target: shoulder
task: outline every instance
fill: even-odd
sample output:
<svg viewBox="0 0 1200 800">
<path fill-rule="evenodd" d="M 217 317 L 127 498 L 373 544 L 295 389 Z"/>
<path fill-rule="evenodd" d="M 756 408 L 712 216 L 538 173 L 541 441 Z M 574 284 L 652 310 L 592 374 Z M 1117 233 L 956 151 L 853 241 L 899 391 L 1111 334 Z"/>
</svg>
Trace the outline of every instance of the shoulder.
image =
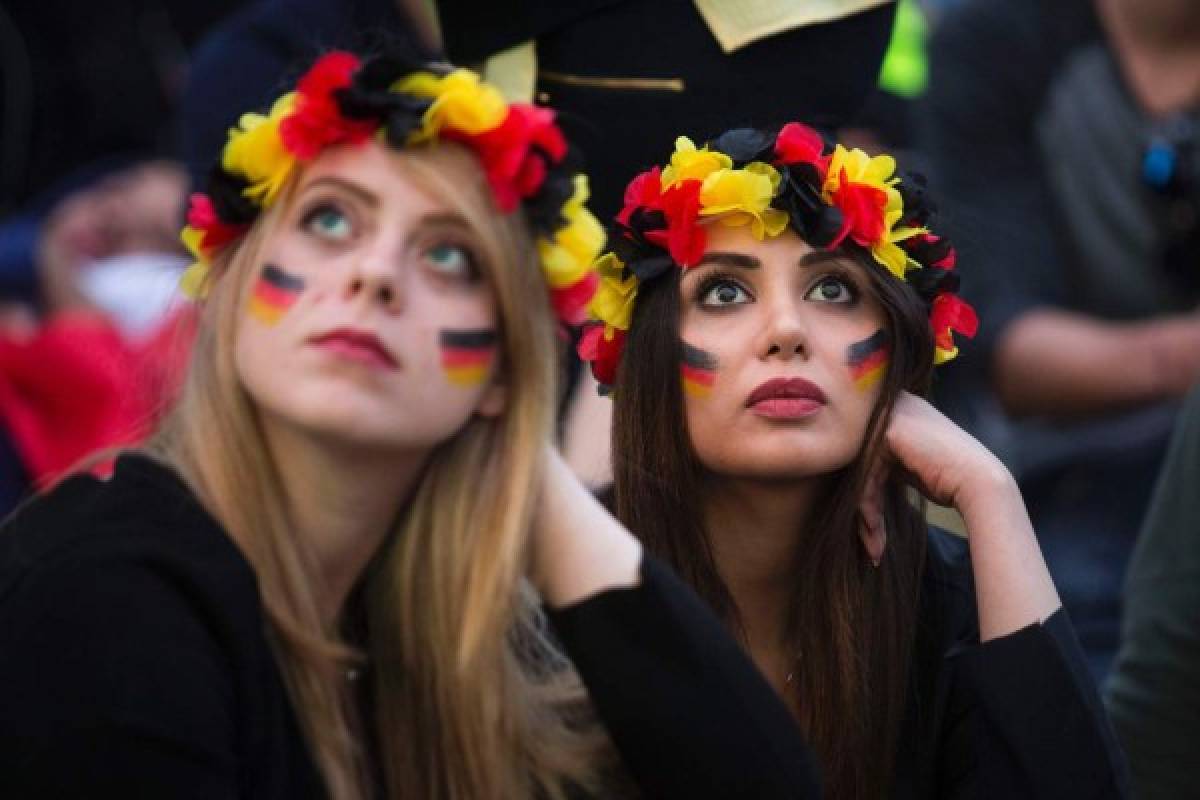
<svg viewBox="0 0 1200 800">
<path fill-rule="evenodd" d="M 146 459 L 122 457 L 110 482 L 78 475 L 22 509 L 0 529 L 0 653 L 0 741 L 18 762 L 1 761 L 16 769 L 55 752 L 101 737 L 145 753 L 165 747 L 191 763 L 232 764 L 227 745 L 237 739 L 237 698 L 271 660 L 252 572 L 225 535 L 170 472 Z"/>
<path fill-rule="evenodd" d="M 205 511 L 179 478 L 166 467 L 141 456 L 122 456 L 111 479 L 103 481 L 87 475 L 74 476 L 16 512 L 0 529 L 0 639 L 24 640 L 12 632 L 23 629 L 36 639 L 47 629 L 94 637 L 92 631 L 104 631 L 105 641 L 149 642 L 152 634 L 162 633 L 168 642 L 179 642 L 193 626 L 237 639 L 260 637 L 258 589 L 253 571 L 221 527 Z"/>
</svg>

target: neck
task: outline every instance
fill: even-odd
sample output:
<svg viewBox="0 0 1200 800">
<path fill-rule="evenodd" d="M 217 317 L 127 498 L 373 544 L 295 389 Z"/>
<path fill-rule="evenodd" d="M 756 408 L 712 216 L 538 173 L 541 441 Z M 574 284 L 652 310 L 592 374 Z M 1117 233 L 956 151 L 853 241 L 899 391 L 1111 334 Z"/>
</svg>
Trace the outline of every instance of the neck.
<svg viewBox="0 0 1200 800">
<path fill-rule="evenodd" d="M 331 624 L 338 618 L 347 597 L 366 566 L 392 530 L 406 496 L 422 470 L 428 453 L 373 450 L 317 437 L 296 427 L 265 421 L 266 439 L 282 483 L 288 515 L 295 535 L 307 544 L 318 561 L 323 580 L 319 591 L 323 617 Z"/>
<path fill-rule="evenodd" d="M 1097 12 L 1126 81 L 1139 104 L 1151 116 L 1161 116 L 1193 107 L 1200 101 L 1200 5 L 1172 0 L 1157 0 L 1148 8 L 1128 0 L 1097 0 Z"/>
<path fill-rule="evenodd" d="M 815 500 L 827 486 L 821 478 L 784 483 L 722 478 L 709 479 L 703 518 L 718 571 L 734 599 L 751 650 L 773 650 L 786 647 L 788 606 L 795 584 L 795 566 Z"/>
</svg>

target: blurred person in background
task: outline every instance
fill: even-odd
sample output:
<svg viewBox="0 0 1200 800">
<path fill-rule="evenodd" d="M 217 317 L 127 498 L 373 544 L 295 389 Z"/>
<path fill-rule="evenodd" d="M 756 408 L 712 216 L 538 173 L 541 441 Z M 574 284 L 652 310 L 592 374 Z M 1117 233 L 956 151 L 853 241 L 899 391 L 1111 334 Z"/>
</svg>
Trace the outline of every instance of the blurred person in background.
<svg viewBox="0 0 1200 800">
<path fill-rule="evenodd" d="M 1107 706 L 1130 763 L 1134 794 L 1140 800 L 1172 800 L 1193 796 L 1200 781 L 1200 491 L 1200 384 L 1186 399 L 1125 580 L 1121 645 L 1106 690 Z"/>
<path fill-rule="evenodd" d="M 191 3 L 108 0 L 79 4 L 51 0 L 0 7 L 0 61 L 4 78 L 0 101 L 0 476 L 0 515 L 12 507 L 32 486 L 43 486 L 94 448 L 130 442 L 145 433 L 170 386 L 169 372 L 180 361 L 174 349 L 176 283 L 186 261 L 176 234 L 187 191 L 183 170 L 173 160 L 174 108 L 186 73 L 188 50 L 202 31 L 239 3 L 227 0 L 198 7 Z"/>
<path fill-rule="evenodd" d="M 1200 217 L 1200 165 L 1196 119 L 1200 104 L 1200 6 L 1189 0 L 1074 0 L 1050 5 L 1031 0 L 1000 3 L 972 0 L 944 12 L 931 43 L 929 92 L 920 118 L 921 144 L 947 202 L 946 223 L 971 269 L 963 293 L 980 307 L 983 324 L 973 357 L 945 377 L 957 387 L 943 394 L 947 410 L 1000 455 L 1019 480 L 1046 557 L 1098 679 L 1106 675 L 1118 642 L 1121 582 L 1182 395 L 1200 376 Z"/>
</svg>

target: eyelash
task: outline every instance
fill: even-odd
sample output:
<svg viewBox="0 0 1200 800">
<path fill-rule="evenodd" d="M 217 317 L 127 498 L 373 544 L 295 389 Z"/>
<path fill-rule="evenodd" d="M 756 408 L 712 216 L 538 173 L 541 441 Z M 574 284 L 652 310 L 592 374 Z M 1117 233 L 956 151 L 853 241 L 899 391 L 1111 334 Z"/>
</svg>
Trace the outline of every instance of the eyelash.
<svg viewBox="0 0 1200 800">
<path fill-rule="evenodd" d="M 706 306 L 703 301 L 705 297 L 712 289 L 724 284 L 731 284 L 736 286 L 753 299 L 754 295 L 741 281 L 731 274 L 716 272 L 705 277 L 697 287 L 694 298 L 696 304 L 706 308 L 719 310 L 721 306 Z"/>
<path fill-rule="evenodd" d="M 357 229 L 353 215 L 340 203 L 327 199 L 319 199 L 313 201 L 300 217 L 300 229 L 314 235 L 323 241 L 336 241 L 327 236 L 322 236 L 313 231 L 312 226 L 319 215 L 329 212 L 338 214 L 345 218 L 351 229 L 351 238 Z"/>
<path fill-rule="evenodd" d="M 753 299 L 754 295 L 745 285 L 732 274 L 717 272 L 705 277 L 696 288 L 694 298 L 696 304 L 711 309 L 719 310 L 725 306 L 705 306 L 704 299 L 711 290 L 723 284 L 732 284 L 738 287 Z M 823 283 L 830 280 L 835 280 L 841 283 L 850 295 L 850 300 L 839 305 L 853 306 L 858 302 L 861 296 L 861 291 L 855 280 L 845 271 L 835 269 L 823 273 L 814 279 L 804 291 L 804 297 L 808 298 L 809 294 Z"/>
<path fill-rule="evenodd" d="M 483 273 L 480 267 L 479 259 L 473 247 L 468 244 L 450 237 L 446 238 L 435 238 L 419 246 L 418 251 L 425 257 L 438 247 L 450 247 L 462 251 L 467 261 L 468 272 L 465 278 L 468 283 L 478 283 L 483 278 Z M 451 276 L 441 273 L 437 273 L 449 279 Z"/>
<path fill-rule="evenodd" d="M 856 305 L 861 296 L 861 291 L 855 280 L 845 271 L 835 269 L 823 273 L 811 283 L 805 293 L 805 298 L 825 282 L 835 280 L 842 284 L 850 295 L 849 301 L 835 304 L 850 306 Z"/>
</svg>

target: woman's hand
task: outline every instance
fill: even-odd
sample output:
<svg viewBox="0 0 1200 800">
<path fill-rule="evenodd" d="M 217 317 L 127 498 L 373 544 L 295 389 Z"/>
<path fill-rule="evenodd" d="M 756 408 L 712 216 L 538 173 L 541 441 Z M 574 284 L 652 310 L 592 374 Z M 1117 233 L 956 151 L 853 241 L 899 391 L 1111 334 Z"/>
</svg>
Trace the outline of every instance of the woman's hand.
<svg viewBox="0 0 1200 800">
<path fill-rule="evenodd" d="M 533 524 L 532 554 L 530 578 L 548 603 L 556 607 L 571 605 L 605 589 L 636 586 L 640 580 L 641 544 L 611 516 L 580 481 L 553 447 L 547 444 L 546 448 L 541 491 Z"/>
<path fill-rule="evenodd" d="M 958 509 L 966 524 L 975 581 L 981 638 L 984 642 L 1044 620 L 1062 605 L 1041 554 L 1017 484 L 1003 464 L 982 445 L 922 399 L 903 391 L 897 398 L 885 435 L 885 451 L 880 462 L 872 467 L 862 505 L 862 539 L 869 555 L 878 562 L 886 539 L 880 499 L 884 480 L 893 469 L 898 470 L 931 501 Z"/>
<path fill-rule="evenodd" d="M 907 392 L 901 392 L 897 398 L 885 434 L 886 456 L 926 498 L 940 505 L 953 507 L 965 516 L 973 504 L 1000 491 L 1017 492 L 1016 485 L 1007 469 L 992 453 L 923 399 Z"/>
</svg>

